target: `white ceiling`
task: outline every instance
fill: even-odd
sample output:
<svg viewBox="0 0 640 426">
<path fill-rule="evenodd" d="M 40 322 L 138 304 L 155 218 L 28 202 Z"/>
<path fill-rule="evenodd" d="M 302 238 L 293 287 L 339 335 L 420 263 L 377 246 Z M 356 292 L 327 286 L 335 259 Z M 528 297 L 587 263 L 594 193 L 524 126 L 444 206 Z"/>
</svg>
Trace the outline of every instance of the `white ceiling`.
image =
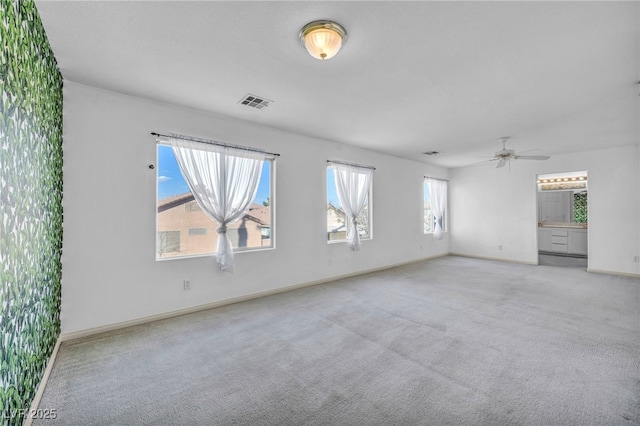
<svg viewBox="0 0 640 426">
<path fill-rule="evenodd" d="M 539 148 L 534 154 L 544 155 L 639 143 L 640 2 L 403 2 L 395 1 L 263 2 L 50 1 L 41 0 L 36 3 L 64 79 L 147 98 L 174 103 L 248 121 L 449 167 L 457 167 L 484 161 L 501 148 L 498 137 L 511 136 L 507 147 L 519 152 Z M 303 24 L 319 19 L 332 19 L 345 26 L 349 37 L 340 54 L 323 63 L 309 56 L 299 42 L 298 33 Z M 237 103 L 248 92 L 275 101 L 261 111 Z M 441 151 L 438 157 L 426 157 L 422 151 Z"/>
</svg>

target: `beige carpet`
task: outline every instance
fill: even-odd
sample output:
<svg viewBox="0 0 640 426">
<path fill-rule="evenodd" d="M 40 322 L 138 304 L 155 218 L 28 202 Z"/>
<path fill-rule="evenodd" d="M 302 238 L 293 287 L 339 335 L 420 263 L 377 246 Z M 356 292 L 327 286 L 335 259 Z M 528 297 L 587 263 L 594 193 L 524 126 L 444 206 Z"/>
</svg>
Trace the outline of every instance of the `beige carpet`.
<svg viewBox="0 0 640 426">
<path fill-rule="evenodd" d="M 640 280 L 588 273 L 581 269 L 549 266 L 530 266 L 455 257 L 446 257 L 136 327 L 63 344 L 39 408 L 57 409 L 57 419 L 34 424 L 85 425 L 400 425 L 412 424 L 449 425 L 508 424 L 535 425 L 639 425 L 640 417 Z"/>
</svg>

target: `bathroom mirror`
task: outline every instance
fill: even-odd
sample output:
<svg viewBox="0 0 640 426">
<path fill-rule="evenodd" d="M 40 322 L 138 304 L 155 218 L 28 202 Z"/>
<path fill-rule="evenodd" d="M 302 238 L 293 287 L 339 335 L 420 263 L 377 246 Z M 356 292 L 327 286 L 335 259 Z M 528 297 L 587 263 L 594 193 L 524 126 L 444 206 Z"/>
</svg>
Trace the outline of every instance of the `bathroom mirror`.
<svg viewBox="0 0 640 426">
<path fill-rule="evenodd" d="M 538 222 L 545 223 L 569 223 L 584 224 L 588 222 L 588 213 L 587 209 L 588 199 L 588 194 L 587 190 L 575 191 L 564 190 L 566 191 L 538 192 Z"/>
</svg>

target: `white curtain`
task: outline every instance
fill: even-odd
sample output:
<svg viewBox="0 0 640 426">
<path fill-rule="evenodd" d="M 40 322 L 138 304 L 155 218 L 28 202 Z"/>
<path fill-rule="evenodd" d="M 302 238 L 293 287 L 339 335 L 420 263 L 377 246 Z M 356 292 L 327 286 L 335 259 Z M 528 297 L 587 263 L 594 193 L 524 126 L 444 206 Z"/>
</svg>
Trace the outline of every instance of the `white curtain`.
<svg viewBox="0 0 640 426">
<path fill-rule="evenodd" d="M 181 172 L 198 204 L 205 213 L 219 224 L 217 231 L 218 239 L 215 257 L 221 271 L 233 272 L 234 262 L 233 248 L 230 240 L 226 234 L 227 226 L 242 218 L 248 210 L 256 194 L 261 175 L 264 154 L 260 153 L 203 143 L 193 142 L 177 138 L 169 138 L 169 142 L 172 147 Z"/>
<path fill-rule="evenodd" d="M 443 238 L 442 234 L 443 230 L 442 228 L 443 218 L 447 204 L 447 181 L 432 179 L 427 179 L 428 188 L 430 197 L 430 203 L 435 222 L 434 233 L 434 239 L 439 240 Z"/>
<path fill-rule="evenodd" d="M 357 218 L 364 206 L 370 189 L 373 173 L 372 169 L 357 167 L 337 163 L 333 163 L 335 174 L 335 181 L 338 198 L 351 224 L 347 237 L 348 246 L 355 251 L 360 250 L 361 245 L 357 227 Z"/>
</svg>

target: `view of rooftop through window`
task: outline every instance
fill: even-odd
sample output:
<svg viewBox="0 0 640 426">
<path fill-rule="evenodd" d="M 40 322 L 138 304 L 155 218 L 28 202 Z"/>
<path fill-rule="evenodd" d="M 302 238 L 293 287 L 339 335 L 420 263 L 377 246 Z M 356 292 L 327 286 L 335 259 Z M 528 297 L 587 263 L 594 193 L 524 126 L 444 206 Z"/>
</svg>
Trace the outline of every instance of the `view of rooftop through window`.
<svg viewBox="0 0 640 426">
<path fill-rule="evenodd" d="M 348 230 L 350 226 L 350 222 L 346 218 L 346 214 L 343 209 L 337 194 L 334 170 L 330 165 L 327 168 L 327 241 L 346 241 Z M 364 206 L 358 217 L 358 230 L 360 238 L 370 238 L 370 215 L 369 198 L 368 196 Z"/>
<path fill-rule="evenodd" d="M 157 144 L 157 230 L 156 259 L 212 254 L 216 250 L 218 224 L 204 213 L 195 200 L 181 172 L 171 147 L 167 145 Z M 271 195 L 273 160 L 265 159 L 256 195 L 248 211 L 243 218 L 228 227 L 227 232 L 235 251 L 271 247 L 272 199 Z"/>
</svg>

